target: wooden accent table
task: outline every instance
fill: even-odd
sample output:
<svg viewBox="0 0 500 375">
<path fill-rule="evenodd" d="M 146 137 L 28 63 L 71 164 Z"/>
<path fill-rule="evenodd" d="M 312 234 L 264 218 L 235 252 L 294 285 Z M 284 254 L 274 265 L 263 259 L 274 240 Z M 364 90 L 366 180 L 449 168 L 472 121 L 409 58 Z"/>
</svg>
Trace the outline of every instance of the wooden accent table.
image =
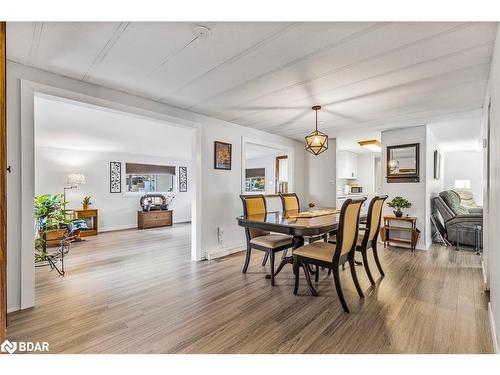
<svg viewBox="0 0 500 375">
<path fill-rule="evenodd" d="M 98 234 L 98 209 L 78 209 L 74 211 L 77 219 L 81 219 L 86 221 L 88 228 L 84 230 L 82 229 L 80 233 L 80 237 L 94 236 Z"/>
<path fill-rule="evenodd" d="M 419 237 L 420 231 L 416 228 L 416 224 L 417 218 L 408 216 L 398 217 L 394 215 L 383 216 L 384 225 L 381 229 L 381 238 L 384 243 L 384 247 L 387 247 L 387 243 L 394 242 L 394 243 L 410 245 L 410 249 L 414 252 Z M 394 238 L 391 237 L 391 231 L 396 231 L 408 232 L 410 235 L 410 239 Z M 410 226 L 392 225 L 391 226 L 391 222 L 399 222 L 408 223 Z"/>
<path fill-rule="evenodd" d="M 173 210 L 156 210 L 152 211 L 138 211 L 138 229 L 144 229 L 158 227 L 168 226 L 172 226 L 173 220 L 172 218 L 173 214 Z"/>
</svg>

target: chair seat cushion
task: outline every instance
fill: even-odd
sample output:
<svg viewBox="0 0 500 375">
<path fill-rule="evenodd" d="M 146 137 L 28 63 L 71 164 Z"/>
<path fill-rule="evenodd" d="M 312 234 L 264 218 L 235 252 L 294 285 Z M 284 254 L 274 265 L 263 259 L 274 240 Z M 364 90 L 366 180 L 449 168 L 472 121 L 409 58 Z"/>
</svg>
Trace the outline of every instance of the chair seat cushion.
<svg viewBox="0 0 500 375">
<path fill-rule="evenodd" d="M 336 246 L 329 243 L 321 242 L 314 242 L 307 245 L 298 248 L 292 251 L 294 255 L 295 255 L 309 258 L 327 262 L 332 262 L 334 253 L 336 248 Z"/>
<path fill-rule="evenodd" d="M 360 246 L 364 237 L 365 233 L 361 228 L 360 228 L 357 239 L 357 246 Z M 336 235 L 332 236 L 328 239 L 328 241 L 329 243 L 336 244 L 337 241 L 336 236 Z"/>
<path fill-rule="evenodd" d="M 261 236 L 255 237 L 250 240 L 250 243 L 272 249 L 287 245 L 292 245 L 293 237 L 288 235 L 276 234 L 269 234 Z"/>
</svg>

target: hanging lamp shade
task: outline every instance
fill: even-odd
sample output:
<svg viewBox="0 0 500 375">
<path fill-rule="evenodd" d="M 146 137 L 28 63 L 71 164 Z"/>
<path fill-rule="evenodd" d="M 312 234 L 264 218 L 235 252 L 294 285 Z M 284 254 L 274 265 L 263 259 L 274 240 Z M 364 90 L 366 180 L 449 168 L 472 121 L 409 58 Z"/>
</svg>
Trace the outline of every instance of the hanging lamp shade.
<svg viewBox="0 0 500 375">
<path fill-rule="evenodd" d="M 321 108 L 321 106 L 313 106 L 312 108 L 316 113 L 316 127 L 314 131 L 305 137 L 305 147 L 307 151 L 315 155 L 318 155 L 328 149 L 328 136 L 322 132 L 318 131 L 318 112 Z"/>
</svg>

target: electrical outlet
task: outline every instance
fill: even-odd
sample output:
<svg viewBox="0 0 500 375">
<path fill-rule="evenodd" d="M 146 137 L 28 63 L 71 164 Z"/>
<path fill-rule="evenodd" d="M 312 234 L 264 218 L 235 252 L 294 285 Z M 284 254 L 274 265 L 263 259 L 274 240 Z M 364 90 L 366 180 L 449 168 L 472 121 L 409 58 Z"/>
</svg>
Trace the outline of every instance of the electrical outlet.
<svg viewBox="0 0 500 375">
<path fill-rule="evenodd" d="M 218 227 L 217 229 L 218 243 L 221 244 L 223 243 L 223 236 L 224 232 L 222 227 Z"/>
</svg>

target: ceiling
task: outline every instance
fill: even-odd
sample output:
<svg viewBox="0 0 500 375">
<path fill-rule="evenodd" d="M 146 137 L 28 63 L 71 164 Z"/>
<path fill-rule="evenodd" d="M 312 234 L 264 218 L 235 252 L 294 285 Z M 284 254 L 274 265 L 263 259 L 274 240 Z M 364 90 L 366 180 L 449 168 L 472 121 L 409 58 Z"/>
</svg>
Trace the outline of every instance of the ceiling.
<svg viewBox="0 0 500 375">
<path fill-rule="evenodd" d="M 86 151 L 122 153 L 166 157 L 178 159 L 191 159 L 191 142 L 192 130 L 170 125 L 164 122 L 156 121 L 96 106 L 40 94 L 35 97 L 35 138 L 37 147 L 47 147 Z M 185 138 L 186 142 L 178 141 Z"/>
<path fill-rule="evenodd" d="M 446 121 L 480 110 L 484 99 L 497 23 L 448 23 L 444 22 L 380 23 L 333 22 L 289 23 L 210 22 L 202 24 L 211 30 L 207 38 L 197 36 L 194 23 L 51 23 L 11 23 L 7 25 L 7 55 L 10 60 L 84 81 L 131 93 L 206 115 L 300 140 L 313 129 L 314 113 L 310 108 L 316 104 L 324 106 L 319 113 L 320 129 L 333 137 L 354 130 L 378 130 Z"/>
<path fill-rule="evenodd" d="M 472 115 L 449 121 L 442 121 L 430 124 L 430 127 L 439 145 L 440 150 L 444 152 L 465 151 L 482 151 L 482 141 L 483 137 L 482 120 L 479 115 Z"/>
</svg>

